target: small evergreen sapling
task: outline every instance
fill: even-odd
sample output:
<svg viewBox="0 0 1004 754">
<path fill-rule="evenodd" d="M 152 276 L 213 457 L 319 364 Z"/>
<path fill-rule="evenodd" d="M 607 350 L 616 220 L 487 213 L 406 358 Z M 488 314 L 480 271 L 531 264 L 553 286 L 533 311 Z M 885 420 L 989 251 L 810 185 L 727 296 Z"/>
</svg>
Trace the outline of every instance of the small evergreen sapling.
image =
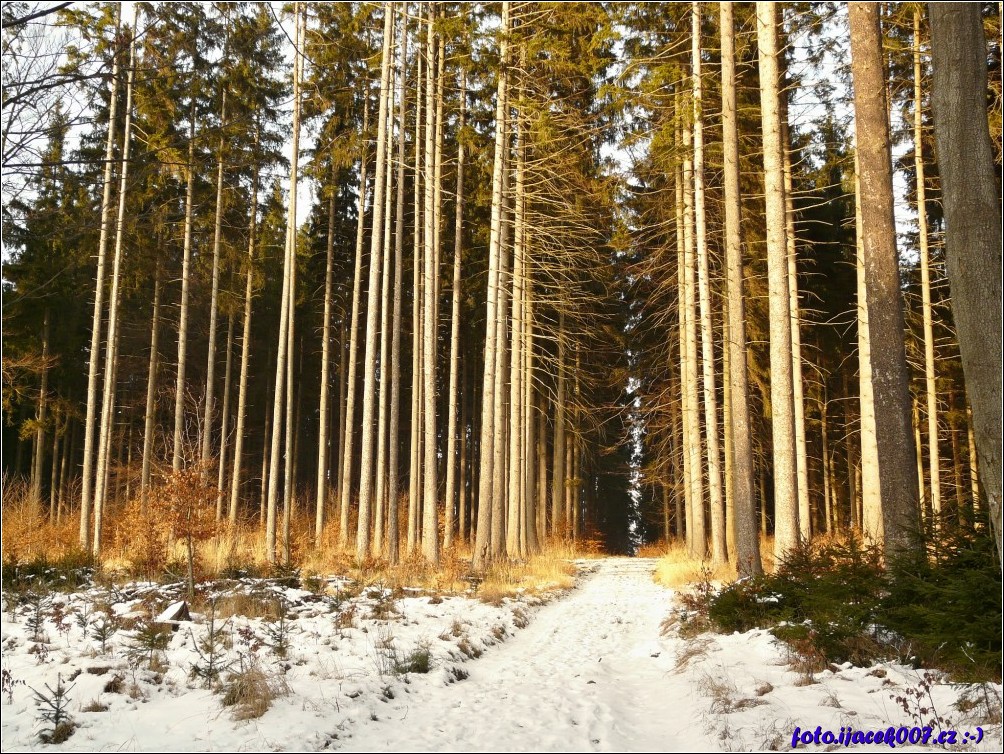
<svg viewBox="0 0 1004 754">
<path fill-rule="evenodd" d="M 57 685 L 54 689 L 47 684 L 44 685 L 48 693 L 40 692 L 32 687 L 39 710 L 38 718 L 47 726 L 40 732 L 40 737 L 43 742 L 49 744 L 58 744 L 67 740 L 73 734 L 75 726 L 68 710 L 70 701 L 69 692 L 74 686 L 65 686 L 62 681 L 61 675 L 57 675 Z"/>
<path fill-rule="evenodd" d="M 227 659 L 229 620 L 218 626 L 215 616 L 215 600 L 210 605 L 206 634 L 198 641 L 190 632 L 199 660 L 192 667 L 190 672 L 192 677 L 202 679 L 206 688 L 213 688 L 218 682 L 220 674 L 232 666 L 234 661 Z"/>
</svg>

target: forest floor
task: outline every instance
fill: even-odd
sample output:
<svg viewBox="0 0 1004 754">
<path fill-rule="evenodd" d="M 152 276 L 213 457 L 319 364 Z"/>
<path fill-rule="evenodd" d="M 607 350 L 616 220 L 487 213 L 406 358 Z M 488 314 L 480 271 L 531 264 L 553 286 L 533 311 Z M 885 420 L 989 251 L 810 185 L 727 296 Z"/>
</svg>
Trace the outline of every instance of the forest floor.
<svg viewBox="0 0 1004 754">
<path fill-rule="evenodd" d="M 179 587 L 136 585 L 17 599 L 5 592 L 2 631 L 4 681 L 0 730 L 3 751 L 51 749 L 39 736 L 55 726 L 43 719 L 63 683 L 65 714 L 73 733 L 55 748 L 68 751 L 262 751 L 340 749 L 347 751 L 675 751 L 791 749 L 794 731 L 886 731 L 891 725 L 933 729 L 929 742 L 895 749 L 930 750 L 941 731 L 957 731 L 955 749 L 1000 750 L 1000 685 L 961 686 L 895 663 L 859 668 L 847 664 L 811 674 L 768 631 L 682 636 L 674 625 L 675 592 L 653 582 L 654 559 L 609 558 L 579 562 L 580 574 L 575 588 L 543 598 L 528 595 L 485 603 L 474 596 L 441 596 L 328 580 L 312 591 L 249 579 L 218 586 L 217 649 L 209 651 L 207 615 L 195 613 L 157 647 L 151 612 L 178 598 Z M 212 690 L 194 669 L 205 675 L 214 656 L 220 679 Z M 825 750 L 836 747 L 812 743 L 798 747 Z"/>
</svg>

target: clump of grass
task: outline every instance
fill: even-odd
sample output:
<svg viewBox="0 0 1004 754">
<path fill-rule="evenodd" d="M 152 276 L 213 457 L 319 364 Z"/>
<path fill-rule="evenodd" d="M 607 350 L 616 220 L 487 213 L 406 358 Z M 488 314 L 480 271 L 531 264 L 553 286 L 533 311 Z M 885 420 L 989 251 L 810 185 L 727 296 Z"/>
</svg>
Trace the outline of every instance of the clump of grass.
<svg viewBox="0 0 1004 754">
<path fill-rule="evenodd" d="M 702 561 L 691 557 L 684 542 L 672 542 L 657 562 L 654 578 L 657 583 L 672 588 L 678 588 L 701 580 L 724 582 L 734 580 L 736 576 L 734 566 L 727 564 L 712 566 L 706 561 Z"/>
<path fill-rule="evenodd" d="M 232 713 L 235 720 L 247 720 L 260 718 L 266 713 L 275 699 L 286 694 L 289 690 L 286 683 L 281 677 L 267 674 L 258 664 L 254 663 L 247 667 L 229 674 L 224 685 L 221 701 L 223 706 L 233 708 Z"/>
</svg>

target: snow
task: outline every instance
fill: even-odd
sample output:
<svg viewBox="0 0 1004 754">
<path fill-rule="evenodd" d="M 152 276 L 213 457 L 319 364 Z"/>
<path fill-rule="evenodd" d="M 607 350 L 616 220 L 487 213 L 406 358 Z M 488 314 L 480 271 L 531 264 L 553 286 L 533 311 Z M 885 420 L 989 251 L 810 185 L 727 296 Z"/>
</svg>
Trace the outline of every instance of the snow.
<svg viewBox="0 0 1004 754">
<path fill-rule="evenodd" d="M 226 663 L 257 663 L 275 687 L 287 689 L 260 718 L 240 721 L 189 670 L 201 661 L 195 644 L 207 635 L 207 616 L 195 614 L 171 635 L 163 660 L 153 671 L 127 652 L 133 632 L 122 628 L 110 638 L 104 655 L 92 628 L 107 619 L 106 609 L 120 616 L 153 615 L 180 597 L 180 589 L 133 585 L 111 592 L 97 589 L 55 597 L 42 630 L 48 644 L 31 641 L 27 606 L 4 611 L 2 621 L 3 668 L 15 683 L 0 703 L 3 751 L 52 749 L 42 742 L 34 689 L 56 688 L 58 675 L 68 686 L 75 733 L 57 748 L 67 751 L 232 751 L 341 749 L 347 751 L 674 751 L 790 749 L 793 730 L 883 729 L 940 716 L 960 732 L 976 730 L 975 710 L 964 715 L 951 706 L 966 688 L 938 682 L 917 702 L 911 694 L 920 687 L 923 672 L 892 664 L 863 668 L 835 666 L 810 678 L 792 668 L 786 648 L 765 631 L 685 638 L 663 624 L 674 608 L 675 593 L 652 582 L 653 560 L 614 558 L 581 562 L 577 587 L 546 602 L 528 596 L 489 606 L 472 595 L 436 597 L 412 591 L 394 593 L 376 584 L 360 591 L 344 580 L 331 580 L 321 594 L 243 579 L 223 590 L 287 601 L 289 646 L 285 659 L 274 650 L 276 620 L 236 616 L 223 625 L 230 645 L 224 653 Z M 982 726 L 986 734 L 976 750 L 1000 750 L 1000 725 Z M 412 672 L 406 666 L 427 651 L 432 669 L 427 673 Z M 87 614 L 87 634 L 75 613 Z M 1000 685 L 986 687 L 999 701 Z M 119 691 L 104 690 L 117 677 Z M 937 712 L 918 712 L 933 703 Z"/>
</svg>

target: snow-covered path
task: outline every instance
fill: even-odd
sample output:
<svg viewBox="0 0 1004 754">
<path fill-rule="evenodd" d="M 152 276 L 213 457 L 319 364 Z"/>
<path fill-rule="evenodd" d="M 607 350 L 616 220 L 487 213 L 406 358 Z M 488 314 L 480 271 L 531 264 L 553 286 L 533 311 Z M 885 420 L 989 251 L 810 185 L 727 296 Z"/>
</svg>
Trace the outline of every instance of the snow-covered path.
<svg viewBox="0 0 1004 754">
<path fill-rule="evenodd" d="M 700 720 L 702 707 L 696 693 L 681 694 L 685 686 L 672 681 L 678 638 L 660 638 L 659 625 L 669 611 L 672 592 L 652 582 L 653 560 L 614 558 L 600 560 L 571 593 L 539 611 L 529 627 L 466 667 L 471 677 L 432 694 L 404 694 L 380 721 L 361 723 L 340 748 L 346 751 L 384 750 L 389 751 L 615 751 L 690 750 L 696 740 L 706 740 Z"/>
</svg>

